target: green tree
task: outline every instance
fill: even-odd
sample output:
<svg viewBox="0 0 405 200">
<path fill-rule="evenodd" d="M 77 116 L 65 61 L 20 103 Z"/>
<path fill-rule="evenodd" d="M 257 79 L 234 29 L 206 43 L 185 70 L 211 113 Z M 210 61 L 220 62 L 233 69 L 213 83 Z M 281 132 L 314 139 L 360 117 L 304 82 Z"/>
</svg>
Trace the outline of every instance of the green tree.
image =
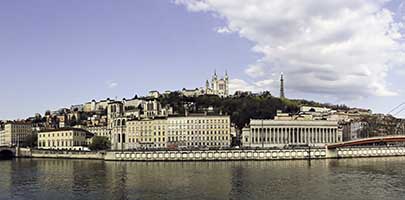
<svg viewBox="0 0 405 200">
<path fill-rule="evenodd" d="M 111 143 L 107 137 L 99 136 L 94 136 L 92 140 L 92 142 L 89 146 L 90 149 L 93 150 L 97 151 L 98 150 L 105 150 L 110 149 L 111 145 Z"/>
<path fill-rule="evenodd" d="M 37 134 L 35 133 L 31 134 L 30 134 L 26 136 L 22 145 L 25 147 L 29 147 L 34 148 L 32 147 L 37 147 Z"/>
</svg>

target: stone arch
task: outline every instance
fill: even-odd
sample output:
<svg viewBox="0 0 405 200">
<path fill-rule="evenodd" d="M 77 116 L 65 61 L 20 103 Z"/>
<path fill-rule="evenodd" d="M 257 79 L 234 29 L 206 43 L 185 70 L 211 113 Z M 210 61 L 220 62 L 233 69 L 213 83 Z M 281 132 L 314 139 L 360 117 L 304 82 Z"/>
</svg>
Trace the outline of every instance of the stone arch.
<svg viewBox="0 0 405 200">
<path fill-rule="evenodd" d="M 0 150 L 0 160 L 12 159 L 14 156 L 14 154 L 11 150 L 7 149 L 3 149 L 5 150 Z"/>
</svg>

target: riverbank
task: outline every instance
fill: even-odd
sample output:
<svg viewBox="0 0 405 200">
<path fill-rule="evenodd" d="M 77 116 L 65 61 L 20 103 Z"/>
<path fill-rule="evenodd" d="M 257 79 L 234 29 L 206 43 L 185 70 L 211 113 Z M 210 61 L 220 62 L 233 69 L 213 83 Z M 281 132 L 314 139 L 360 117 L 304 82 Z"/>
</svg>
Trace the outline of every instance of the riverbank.
<svg viewBox="0 0 405 200">
<path fill-rule="evenodd" d="M 382 157 L 405 156 L 405 147 L 357 147 L 355 148 L 323 149 L 291 149 L 269 150 L 213 150 L 191 151 L 111 151 L 95 152 L 73 151 L 34 150 L 28 149 L 20 149 L 20 154 L 16 157 L 35 158 L 75 159 L 107 160 L 105 161 L 141 161 L 145 162 L 152 161 L 224 161 L 279 160 L 296 160 L 319 159 L 332 159 L 351 158 L 374 157 Z"/>
</svg>

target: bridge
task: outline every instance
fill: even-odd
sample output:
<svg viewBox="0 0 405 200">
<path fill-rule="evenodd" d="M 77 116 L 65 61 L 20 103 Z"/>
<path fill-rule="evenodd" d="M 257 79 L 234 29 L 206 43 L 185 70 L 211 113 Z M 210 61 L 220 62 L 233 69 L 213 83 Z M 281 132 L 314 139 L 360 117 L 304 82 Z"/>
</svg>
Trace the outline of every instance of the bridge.
<svg viewBox="0 0 405 200">
<path fill-rule="evenodd" d="M 6 159 L 10 159 L 16 156 L 16 148 L 12 147 L 4 146 L 0 146 L 0 160 Z"/>
<path fill-rule="evenodd" d="M 405 136 L 403 135 L 393 135 L 395 136 L 390 136 L 376 137 L 361 139 L 349 141 L 333 144 L 326 145 L 327 149 L 334 149 L 343 147 L 362 146 L 366 145 L 383 144 L 401 142 L 405 142 Z"/>
</svg>

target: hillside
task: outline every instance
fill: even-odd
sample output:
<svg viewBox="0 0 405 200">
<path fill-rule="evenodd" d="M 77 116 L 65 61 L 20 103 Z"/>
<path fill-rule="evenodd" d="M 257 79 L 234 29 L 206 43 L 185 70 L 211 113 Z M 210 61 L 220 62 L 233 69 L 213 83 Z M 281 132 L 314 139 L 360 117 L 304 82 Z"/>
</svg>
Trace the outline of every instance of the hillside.
<svg viewBox="0 0 405 200">
<path fill-rule="evenodd" d="M 237 129 L 241 129 L 247 124 L 248 124 L 251 118 L 260 119 L 272 119 L 276 116 L 277 110 L 281 110 L 287 113 L 298 113 L 301 105 L 326 107 L 334 109 L 344 110 L 349 109 L 347 106 L 343 105 L 324 104 L 312 101 L 302 100 L 281 99 L 273 96 L 268 92 L 264 92 L 260 94 L 253 94 L 244 93 L 224 98 L 221 98 L 215 95 L 207 95 L 195 97 L 187 97 L 175 92 L 160 97 L 159 101 L 164 105 L 168 104 L 172 106 L 175 112 L 179 114 L 184 114 L 186 107 L 189 112 L 209 112 L 227 114 L 231 116 L 231 122 L 235 124 Z"/>
</svg>

